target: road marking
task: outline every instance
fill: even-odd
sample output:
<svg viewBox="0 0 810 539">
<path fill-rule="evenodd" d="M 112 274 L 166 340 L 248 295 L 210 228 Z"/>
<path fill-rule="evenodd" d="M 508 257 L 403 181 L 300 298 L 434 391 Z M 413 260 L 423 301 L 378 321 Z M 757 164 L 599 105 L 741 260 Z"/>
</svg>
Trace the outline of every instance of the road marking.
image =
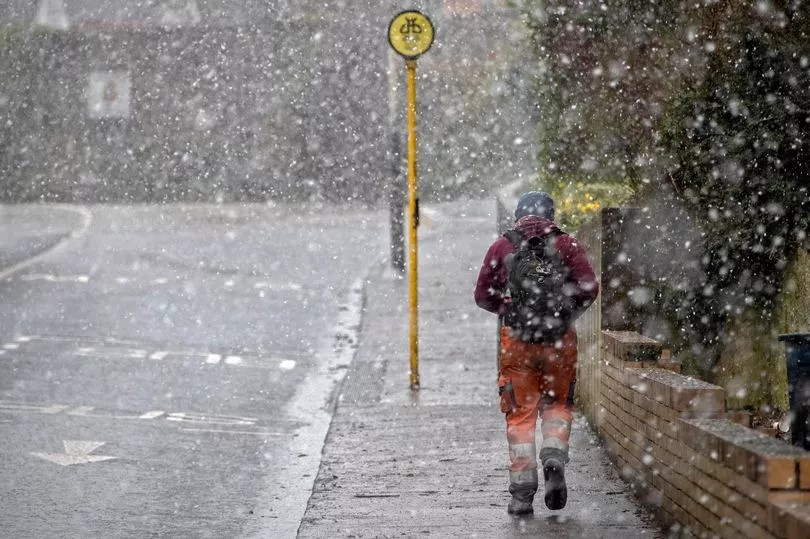
<svg viewBox="0 0 810 539">
<path fill-rule="evenodd" d="M 146 350 L 112 346 L 99 348 L 93 347 L 79 347 L 74 351 L 74 355 L 85 357 L 91 357 L 103 359 L 146 359 L 149 354 Z"/>
<path fill-rule="evenodd" d="M 80 214 L 82 221 L 80 227 L 61 240 L 56 244 L 50 248 L 26 260 L 20 262 L 8 268 L 0 270 L 0 280 L 5 279 L 22 270 L 65 248 L 65 246 L 73 240 L 76 240 L 86 235 L 92 223 L 92 213 L 85 208 L 81 207 L 66 205 L 53 205 L 54 208 L 58 208 L 64 211 L 68 211 Z"/>
<path fill-rule="evenodd" d="M 303 286 L 299 284 L 295 283 L 282 283 L 284 284 L 276 283 L 262 282 L 258 282 L 253 285 L 253 288 L 259 290 L 268 289 L 280 291 L 298 291 L 302 290 Z"/>
<path fill-rule="evenodd" d="M 42 336 L 36 335 L 34 336 L 28 336 L 26 342 L 38 341 L 43 342 L 66 342 L 87 341 L 91 341 L 97 343 L 101 343 L 102 341 L 95 339 L 80 337 L 49 336 Z"/>
<path fill-rule="evenodd" d="M 67 405 L 53 405 L 51 406 L 46 406 L 39 411 L 45 414 L 55 414 L 59 413 L 70 407 Z"/>
<path fill-rule="evenodd" d="M 279 364 L 279 368 L 282 370 L 289 371 L 294 369 L 296 365 L 296 361 L 292 360 L 284 360 Z"/>
<path fill-rule="evenodd" d="M 197 360 L 209 365 L 224 364 L 228 366 L 235 367 L 290 371 L 297 366 L 296 360 L 272 355 L 242 355 L 190 350 L 159 350 L 151 349 L 143 342 L 110 338 L 99 338 L 79 336 L 62 336 L 22 335 L 0 345 L 0 355 L 25 347 L 26 349 L 37 344 L 64 343 L 68 353 L 78 357 L 105 360 L 123 360 L 128 359 L 161 361 L 166 360 Z M 294 357 L 298 356 L 298 352 L 289 352 Z"/>
<path fill-rule="evenodd" d="M 0 410 L 15 411 L 26 412 L 26 411 L 43 413 L 44 414 L 55 414 L 63 411 L 70 407 L 67 405 L 42 405 L 30 404 L 8 403 L 0 402 Z"/>
<path fill-rule="evenodd" d="M 48 274 L 26 274 L 19 277 L 20 280 L 25 281 L 42 281 L 60 283 L 72 282 L 85 284 L 89 282 L 89 276 L 85 275 L 72 275 L 60 276 Z"/>
<path fill-rule="evenodd" d="M 189 413 L 177 412 L 168 414 L 166 420 L 172 421 L 218 425 L 253 425 L 259 420 L 255 418 L 219 415 L 215 415 L 200 413 Z"/>
<path fill-rule="evenodd" d="M 92 406 L 79 406 L 75 408 L 66 412 L 67 415 L 80 416 L 85 416 L 95 408 Z"/>
<path fill-rule="evenodd" d="M 153 280 L 152 280 L 150 284 L 159 285 L 165 284 L 169 282 L 169 278 L 158 278 Z"/>
<path fill-rule="evenodd" d="M 207 358 L 206 359 L 206 363 L 211 364 L 217 364 L 221 361 L 222 357 L 221 355 L 217 354 L 208 354 Z"/>
<path fill-rule="evenodd" d="M 110 415 L 103 413 L 89 413 L 97 409 L 92 406 L 82 406 L 72 407 L 65 405 L 35 405 L 0 402 L 0 412 L 4 411 L 9 412 L 53 414 L 67 410 L 66 415 L 75 416 L 90 419 L 121 420 L 153 420 L 162 419 L 167 422 L 178 423 L 179 431 L 192 432 L 201 432 L 261 436 L 288 436 L 290 433 L 273 432 L 265 430 L 233 430 L 228 427 L 267 428 L 257 424 L 257 418 L 196 413 L 174 412 L 170 413 L 160 410 L 153 410 L 137 415 Z M 66 453 L 31 453 L 36 456 L 63 465 L 67 465 L 108 460 L 117 457 L 102 457 L 88 454 L 100 446 L 104 442 L 91 442 L 67 441 Z M 13 423 L 11 419 L 0 419 L 0 423 Z M 87 448 L 86 454 L 81 452 Z M 214 428 L 204 428 L 209 426 Z"/>
<path fill-rule="evenodd" d="M 32 452 L 31 455 L 35 456 L 62 466 L 68 466 L 72 465 L 106 461 L 115 459 L 118 457 L 98 455 L 91 455 L 91 453 L 107 442 L 64 440 L 63 443 L 65 449 L 65 453 L 48 453 Z"/>
<path fill-rule="evenodd" d="M 289 433 L 270 432 L 258 431 L 240 431 L 236 430 L 214 429 L 181 428 L 178 430 L 185 432 L 199 432 L 214 433 L 237 434 L 264 436 L 288 436 Z"/>
</svg>

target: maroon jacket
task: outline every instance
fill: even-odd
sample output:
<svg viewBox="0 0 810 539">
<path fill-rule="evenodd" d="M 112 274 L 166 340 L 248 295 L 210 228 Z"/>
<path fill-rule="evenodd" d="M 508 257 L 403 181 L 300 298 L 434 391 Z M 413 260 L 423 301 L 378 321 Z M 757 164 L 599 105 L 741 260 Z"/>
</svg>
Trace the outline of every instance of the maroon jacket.
<svg viewBox="0 0 810 539">
<path fill-rule="evenodd" d="M 508 274 L 505 262 L 507 256 L 516 250 L 508 238 L 501 236 L 488 249 L 479 273 L 474 295 L 477 306 L 503 316 L 506 302 Z M 569 235 L 561 233 L 556 238 L 556 248 L 569 272 L 565 293 L 572 298 L 576 310 L 574 318 L 580 315 L 595 299 L 599 290 L 598 282 L 582 245 Z M 533 237 L 544 237 L 555 232 L 560 232 L 557 226 L 551 221 L 538 216 L 528 215 L 516 221 L 515 229 L 527 240 Z"/>
</svg>

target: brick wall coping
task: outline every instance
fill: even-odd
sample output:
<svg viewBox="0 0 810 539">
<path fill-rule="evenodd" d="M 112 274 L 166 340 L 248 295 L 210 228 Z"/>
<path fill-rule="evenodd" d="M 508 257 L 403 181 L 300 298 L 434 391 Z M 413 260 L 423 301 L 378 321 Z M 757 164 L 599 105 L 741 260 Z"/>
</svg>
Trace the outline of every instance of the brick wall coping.
<svg viewBox="0 0 810 539">
<path fill-rule="evenodd" d="M 643 379 L 662 384 L 667 385 L 674 389 L 682 388 L 685 389 L 706 389 L 711 390 L 722 389 L 721 387 L 704 381 L 694 377 L 682 375 L 669 370 L 652 368 L 645 368 L 641 369 L 637 369 L 639 376 Z"/>
<path fill-rule="evenodd" d="M 623 368 L 624 382 L 632 389 L 678 412 L 691 412 L 709 414 L 715 414 L 725 412 L 725 391 L 720 387 L 694 378 L 681 375 L 665 369 L 653 368 Z"/>
<path fill-rule="evenodd" d="M 810 473 L 810 453 L 802 449 L 725 419 L 685 419 L 681 424 L 684 431 L 679 438 L 690 448 L 759 484 L 770 489 L 798 489 L 801 483 L 810 485 L 810 478 L 801 478 L 801 472 Z"/>
<path fill-rule="evenodd" d="M 634 331 L 604 330 L 603 335 L 613 338 L 623 343 L 632 344 L 648 344 L 660 347 L 661 343 L 653 339 L 640 334 Z"/>
</svg>

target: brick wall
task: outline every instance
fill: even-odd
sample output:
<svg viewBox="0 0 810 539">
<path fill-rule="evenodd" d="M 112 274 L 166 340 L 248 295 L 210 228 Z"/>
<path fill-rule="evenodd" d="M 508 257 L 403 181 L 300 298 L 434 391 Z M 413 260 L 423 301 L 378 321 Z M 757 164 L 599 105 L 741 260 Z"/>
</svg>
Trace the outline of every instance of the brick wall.
<svg viewBox="0 0 810 539">
<path fill-rule="evenodd" d="M 745 416 L 725 410 L 725 393 L 723 388 L 679 374 L 679 364 L 671 360 L 659 342 L 630 331 L 598 331 L 599 353 L 594 354 L 590 346 L 580 347 L 578 374 L 578 401 L 602 439 L 623 476 L 666 525 L 686 536 L 805 539 L 810 536 L 810 453 L 748 428 Z"/>
</svg>

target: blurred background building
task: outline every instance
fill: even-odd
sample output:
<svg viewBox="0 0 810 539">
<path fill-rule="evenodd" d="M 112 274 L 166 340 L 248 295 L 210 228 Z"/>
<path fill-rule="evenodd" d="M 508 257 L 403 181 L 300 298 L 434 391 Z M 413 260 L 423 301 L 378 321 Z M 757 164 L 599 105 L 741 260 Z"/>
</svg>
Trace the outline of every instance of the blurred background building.
<svg viewBox="0 0 810 539">
<path fill-rule="evenodd" d="M 378 201 L 389 191 L 399 161 L 395 154 L 404 135 L 404 65 L 390 55 L 386 34 L 388 21 L 402 8 L 419 8 L 431 17 L 438 30 L 436 44 L 419 63 L 419 138 L 421 191 L 427 199 L 481 194 L 534 171 L 536 124 L 531 103 L 532 68 L 517 13 L 500 1 L 358 2 L 339 1 L 189 0 L 8 0 L 0 5 L 0 190 L 1 200 L 124 201 L 312 199 Z"/>
</svg>

